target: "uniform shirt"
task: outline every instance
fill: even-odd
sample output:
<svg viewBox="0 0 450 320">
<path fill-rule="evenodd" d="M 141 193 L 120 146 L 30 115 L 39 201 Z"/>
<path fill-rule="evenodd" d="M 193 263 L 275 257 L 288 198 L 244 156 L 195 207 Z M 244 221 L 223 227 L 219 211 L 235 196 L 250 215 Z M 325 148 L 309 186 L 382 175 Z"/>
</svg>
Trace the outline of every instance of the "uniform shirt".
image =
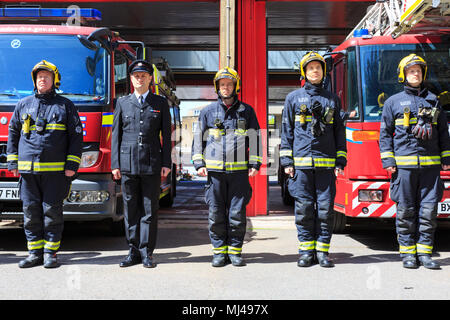
<svg viewBox="0 0 450 320">
<path fill-rule="evenodd" d="M 432 93 L 425 88 L 417 89 L 406 86 L 403 91 L 388 98 L 385 103 L 383 109 L 380 127 L 380 151 L 383 168 L 392 167 L 396 166 L 402 168 L 436 167 L 442 164 L 450 164 L 450 142 L 448 130 L 448 125 L 445 111 L 441 109 L 438 98 Z M 437 107 L 440 111 L 439 116 L 436 122 L 432 124 L 432 138 L 428 140 L 416 139 L 412 133 L 412 130 L 417 122 L 417 118 L 419 106 L 428 107 Z M 410 114 L 409 125 L 404 126 L 403 122 L 405 106 L 410 109 Z"/>
<path fill-rule="evenodd" d="M 75 106 L 69 99 L 58 95 L 54 93 L 28 96 L 18 101 L 10 122 L 7 149 L 8 170 L 18 169 L 20 173 L 30 173 L 41 174 L 57 172 L 68 170 L 77 171 L 79 167 L 83 140 L 81 121 Z M 36 129 L 36 121 L 39 115 L 45 119 L 45 127 L 41 135 Z M 23 132 L 25 118 L 28 114 L 30 130 L 28 134 Z"/>
<path fill-rule="evenodd" d="M 305 86 L 292 92 L 287 95 L 282 115 L 282 127 L 280 153 L 280 162 L 283 167 L 289 167 L 293 166 L 299 169 L 330 169 L 336 166 L 342 169 L 346 166 L 346 161 L 347 157 L 346 148 L 345 129 L 341 115 L 340 99 L 332 93 L 318 86 L 306 82 Z M 325 131 L 323 135 L 314 137 L 311 131 L 312 107 L 315 101 L 320 102 L 323 109 L 329 108 L 333 110 L 333 117 L 331 121 L 325 125 Z M 301 124 L 301 105 L 306 106 L 305 124 Z"/>
<path fill-rule="evenodd" d="M 236 99 L 232 106 L 227 107 L 220 98 L 215 102 L 211 103 L 200 112 L 198 123 L 194 136 L 192 147 L 192 160 L 196 170 L 202 167 L 206 167 L 209 171 L 224 172 L 230 173 L 240 171 L 245 171 L 252 167 L 259 171 L 262 161 L 262 149 L 259 129 L 260 129 L 254 109 L 249 105 L 242 102 Z"/>
<path fill-rule="evenodd" d="M 160 174 L 161 166 L 171 168 L 171 119 L 168 102 L 165 98 L 149 92 L 141 106 L 136 95 L 132 94 L 122 97 L 117 100 L 112 129 L 111 156 L 111 168 L 115 169 L 119 168 L 122 173 L 133 175 L 143 175 Z"/>
</svg>

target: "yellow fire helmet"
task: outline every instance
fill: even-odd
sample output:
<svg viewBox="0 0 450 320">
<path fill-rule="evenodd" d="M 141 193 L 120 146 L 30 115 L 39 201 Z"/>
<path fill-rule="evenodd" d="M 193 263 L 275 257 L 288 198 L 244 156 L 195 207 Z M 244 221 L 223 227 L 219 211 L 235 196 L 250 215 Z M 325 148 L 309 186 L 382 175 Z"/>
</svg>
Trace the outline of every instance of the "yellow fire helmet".
<svg viewBox="0 0 450 320">
<path fill-rule="evenodd" d="M 427 71 L 427 65 L 424 59 L 417 55 L 413 53 L 403 58 L 400 62 L 398 66 L 397 72 L 398 74 L 398 81 L 403 84 L 406 80 L 405 73 L 405 69 L 413 65 L 420 65 L 422 69 L 423 81 L 425 80 Z"/>
<path fill-rule="evenodd" d="M 214 86 L 217 94 L 219 94 L 219 90 L 218 83 L 219 80 L 225 78 L 231 79 L 235 83 L 235 87 L 233 96 L 239 94 L 240 90 L 240 79 L 239 74 L 235 70 L 228 67 L 225 67 L 217 72 L 214 78 Z"/>
<path fill-rule="evenodd" d="M 321 63 L 322 65 L 323 71 L 323 75 L 322 80 L 323 80 L 326 74 L 326 64 L 325 60 L 321 55 L 316 52 L 312 51 L 311 51 L 304 55 L 300 62 L 300 66 L 301 80 L 305 79 L 306 81 L 306 65 L 311 62 L 313 61 L 317 61 Z"/>
<path fill-rule="evenodd" d="M 53 64 L 45 60 L 43 60 L 39 62 L 33 67 L 31 74 L 35 90 L 36 88 L 36 80 L 37 72 L 40 70 L 46 70 L 52 72 L 54 76 L 54 86 L 57 90 L 58 89 L 60 85 L 61 75 L 58 70 L 58 68 Z"/>
</svg>

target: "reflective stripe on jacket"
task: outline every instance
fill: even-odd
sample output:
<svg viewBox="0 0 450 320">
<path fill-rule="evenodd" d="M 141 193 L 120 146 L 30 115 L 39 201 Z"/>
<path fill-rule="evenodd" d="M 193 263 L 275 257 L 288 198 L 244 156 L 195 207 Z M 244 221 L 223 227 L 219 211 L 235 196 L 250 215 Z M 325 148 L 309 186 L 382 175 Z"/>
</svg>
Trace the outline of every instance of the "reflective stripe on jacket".
<svg viewBox="0 0 450 320">
<path fill-rule="evenodd" d="M 200 112 L 198 123 L 194 136 L 192 147 L 192 160 L 196 170 L 205 166 L 208 170 L 220 172 L 233 172 L 247 170 L 251 168 L 259 169 L 262 163 L 262 149 L 260 135 L 260 129 L 254 109 L 249 105 L 242 102 L 236 99 L 233 105 L 229 108 L 219 99 L 215 102 L 211 103 Z"/>
<path fill-rule="evenodd" d="M 314 95 L 304 87 L 291 92 L 287 95 L 282 115 L 282 125 L 280 155 L 280 159 L 281 165 L 285 167 L 292 166 L 301 169 L 307 169 L 318 168 L 327 169 L 336 167 L 345 168 L 347 158 L 345 134 L 345 129 L 341 115 L 340 101 L 338 97 L 332 93 L 321 88 L 314 88 Z M 315 101 L 319 101 L 323 109 L 329 108 L 333 109 L 333 118 L 325 124 L 325 131 L 323 135 L 314 137 L 311 131 L 312 106 Z M 306 83 L 310 87 L 313 85 Z"/>
<path fill-rule="evenodd" d="M 437 97 L 426 89 L 419 90 L 405 86 L 405 90 L 388 98 L 384 104 L 380 128 L 380 152 L 383 168 L 392 167 L 396 166 L 402 168 L 413 168 L 439 166 L 442 164 L 450 164 L 450 142 L 446 114 L 439 105 Z M 428 107 L 432 108 L 437 107 L 440 111 L 439 116 L 436 121 L 432 123 L 432 137 L 428 140 L 417 139 L 411 132 L 418 120 L 418 112 L 419 106 Z M 405 108 L 408 108 L 410 112 L 409 116 L 410 120 L 404 122 L 404 116 Z"/>
<path fill-rule="evenodd" d="M 22 173 L 48 173 L 69 170 L 77 171 L 81 161 L 81 157 L 83 134 L 82 125 L 76 108 L 70 100 L 57 94 L 49 95 L 32 95 L 18 101 L 10 122 L 7 149 L 8 170 L 18 169 Z M 36 121 L 39 115 L 45 119 L 41 133 L 36 130 Z M 28 132 L 22 129 L 28 126 Z"/>
</svg>

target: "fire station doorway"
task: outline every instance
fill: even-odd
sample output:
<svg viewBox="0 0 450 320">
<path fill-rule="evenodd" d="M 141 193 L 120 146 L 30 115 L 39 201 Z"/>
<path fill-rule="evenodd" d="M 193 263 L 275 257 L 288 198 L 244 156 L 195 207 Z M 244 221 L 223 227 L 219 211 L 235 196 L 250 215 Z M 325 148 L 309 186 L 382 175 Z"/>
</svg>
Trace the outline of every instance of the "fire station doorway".
<svg viewBox="0 0 450 320">
<path fill-rule="evenodd" d="M 126 40 L 141 41 L 152 50 L 152 55 L 164 57 L 168 62 L 174 74 L 177 86 L 176 93 L 181 102 L 181 135 L 183 139 L 180 146 L 183 152 L 182 163 L 185 176 L 195 175 L 190 160 L 191 139 L 199 111 L 210 102 L 217 99 L 212 80 L 224 57 L 219 53 L 228 47 L 227 54 L 232 56 L 234 66 L 240 74 L 242 80 L 240 99 L 254 107 L 263 133 L 265 147 L 263 167 L 259 175 L 251 180 L 253 197 L 246 214 L 252 216 L 279 212 L 271 209 L 269 196 L 282 198 L 280 193 L 270 193 L 271 188 L 278 189 L 278 150 L 281 128 L 281 114 L 285 96 L 300 85 L 298 63 L 304 53 L 310 50 L 322 52 L 342 42 L 353 27 L 365 15 L 367 7 L 374 1 L 321 1 L 315 2 L 287 0 L 280 1 L 268 0 L 207 0 L 203 1 L 179 0 L 118 1 L 113 5 L 108 1 L 33 1 L 27 1 L 26 5 L 38 5 L 44 8 L 57 7 L 66 8 L 73 5 L 83 8 L 96 8 L 102 13 L 102 20 L 95 23 L 96 27 L 106 27 L 119 32 Z M 229 9 L 234 9 L 234 14 L 223 23 Z M 231 43 L 221 35 L 232 32 Z M 177 197 L 182 192 L 189 192 L 190 188 L 178 188 Z M 16 1 L 6 0 L 6 5 L 13 5 Z M 292 213 L 292 209 L 287 207 L 284 212 Z"/>
</svg>

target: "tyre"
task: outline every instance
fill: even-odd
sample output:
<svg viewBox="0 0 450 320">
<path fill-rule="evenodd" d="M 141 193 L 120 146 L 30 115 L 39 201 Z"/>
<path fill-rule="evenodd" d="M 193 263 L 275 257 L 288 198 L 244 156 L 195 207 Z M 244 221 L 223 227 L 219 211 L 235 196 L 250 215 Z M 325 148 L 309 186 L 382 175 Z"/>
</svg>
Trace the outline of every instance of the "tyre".
<svg viewBox="0 0 450 320">
<path fill-rule="evenodd" d="M 345 231 L 347 220 L 347 216 L 346 218 L 345 214 L 335 211 L 334 215 L 333 232 L 334 233 L 342 233 Z"/>
</svg>

